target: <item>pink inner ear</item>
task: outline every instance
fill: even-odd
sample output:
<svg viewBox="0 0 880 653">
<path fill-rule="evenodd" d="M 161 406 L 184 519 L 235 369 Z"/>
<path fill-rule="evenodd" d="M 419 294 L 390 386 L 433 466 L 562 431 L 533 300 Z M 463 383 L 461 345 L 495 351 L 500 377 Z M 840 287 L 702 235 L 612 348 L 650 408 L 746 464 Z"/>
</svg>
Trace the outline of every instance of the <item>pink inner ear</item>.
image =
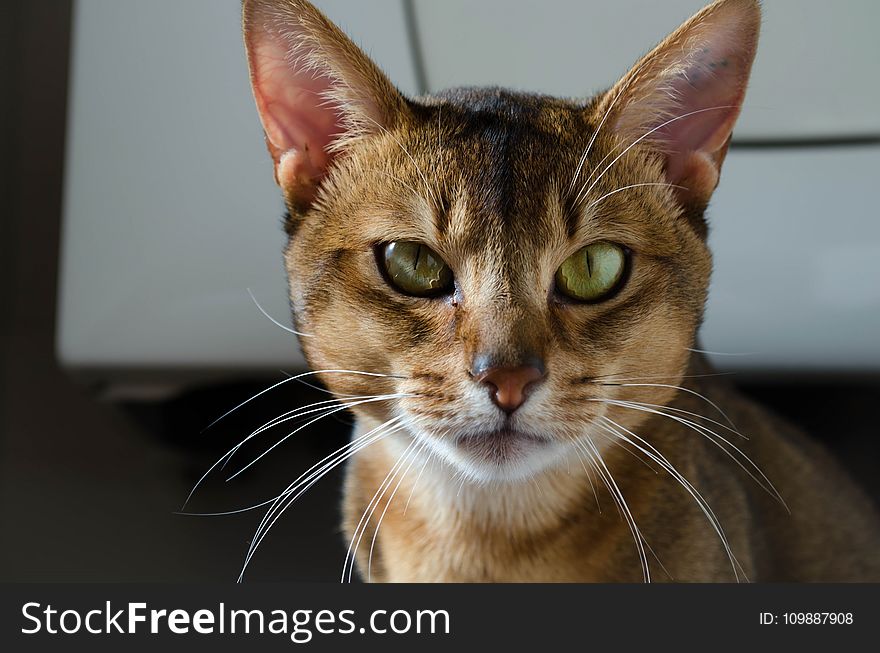
<svg viewBox="0 0 880 653">
<path fill-rule="evenodd" d="M 726 49 L 705 46 L 698 51 L 691 62 L 677 74 L 670 86 L 677 99 L 674 105 L 673 114 L 666 116 L 662 122 L 673 121 L 657 130 L 654 140 L 661 142 L 667 155 L 667 177 L 674 184 L 688 174 L 688 167 L 694 153 L 710 156 L 723 148 L 731 133 L 742 103 L 748 67 L 738 55 Z"/>
<path fill-rule="evenodd" d="M 668 182 L 684 187 L 676 192 L 683 201 L 707 201 L 716 185 L 731 133 L 741 108 L 756 46 L 760 22 L 760 9 L 754 0 L 728 0 L 712 4 L 685 23 L 649 54 L 622 84 L 623 99 L 616 123 L 618 133 L 625 141 L 632 142 L 642 138 L 665 156 L 665 171 Z"/>
<path fill-rule="evenodd" d="M 276 175 L 280 184 L 283 180 L 298 187 L 312 185 L 325 175 L 332 158 L 327 150 L 331 142 L 343 132 L 340 112 L 324 94 L 332 88 L 332 80 L 306 68 L 298 62 L 291 63 L 287 60 L 284 41 L 262 33 L 253 51 L 253 86 L 260 116 L 276 166 Z"/>
</svg>

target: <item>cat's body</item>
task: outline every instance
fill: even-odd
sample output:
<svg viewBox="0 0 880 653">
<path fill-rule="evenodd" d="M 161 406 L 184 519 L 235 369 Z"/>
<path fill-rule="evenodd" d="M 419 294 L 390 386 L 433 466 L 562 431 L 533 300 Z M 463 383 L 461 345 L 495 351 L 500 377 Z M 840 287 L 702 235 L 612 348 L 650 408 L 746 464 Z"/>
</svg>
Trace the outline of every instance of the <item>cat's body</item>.
<svg viewBox="0 0 880 653">
<path fill-rule="evenodd" d="M 880 580 L 880 529 L 876 512 L 817 445 L 741 397 L 712 373 L 692 350 L 712 271 L 704 212 L 718 179 L 756 48 L 759 12 L 753 0 L 722 0 L 703 11 L 669 37 L 609 91 L 583 103 L 493 89 L 456 91 L 413 101 L 402 97 L 368 58 L 308 3 L 297 0 L 245 0 L 244 19 L 253 86 L 275 168 L 290 214 L 285 258 L 296 325 L 310 366 L 357 417 L 344 497 L 345 529 L 362 578 L 390 581 Z"/>
</svg>

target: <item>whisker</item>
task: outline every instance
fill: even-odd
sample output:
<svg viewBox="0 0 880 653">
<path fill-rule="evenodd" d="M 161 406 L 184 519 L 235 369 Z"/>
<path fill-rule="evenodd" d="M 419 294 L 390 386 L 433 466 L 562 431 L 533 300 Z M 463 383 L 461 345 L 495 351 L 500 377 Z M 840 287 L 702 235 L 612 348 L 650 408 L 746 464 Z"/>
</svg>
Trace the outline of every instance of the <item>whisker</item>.
<svg viewBox="0 0 880 653">
<path fill-rule="evenodd" d="M 603 475 L 609 490 L 613 496 L 617 496 L 619 504 L 625 516 L 625 520 L 632 533 L 642 567 L 644 581 L 650 584 L 650 570 L 647 558 L 643 544 L 643 537 L 628 506 L 624 497 L 598 450 L 589 438 L 578 441 L 590 447 L 595 455 L 597 461 L 601 466 L 604 471 Z"/>
<path fill-rule="evenodd" d="M 376 429 L 344 445 L 336 450 L 308 469 L 281 493 L 274 497 L 252 505 L 245 507 L 228 511 L 216 512 L 204 512 L 200 513 L 177 511 L 173 514 L 202 517 L 223 516 L 248 512 L 273 503 L 284 497 L 297 482 L 310 472 L 314 470 L 330 458 L 343 452 L 347 449 L 352 448 L 360 444 L 372 434 Z M 314 475 L 312 477 L 306 478 L 305 481 L 310 480 Z"/>
<path fill-rule="evenodd" d="M 393 478 L 403 461 L 416 444 L 417 440 L 413 439 L 396 461 L 383 480 L 365 509 L 353 533 L 344 562 L 341 582 L 346 582 L 346 570 L 348 570 L 347 583 L 351 581 L 357 551 L 364 533 L 375 509 L 374 504 L 378 505 L 386 487 L 392 482 Z"/>
<path fill-rule="evenodd" d="M 735 445 L 725 438 L 703 425 L 679 416 L 666 413 L 655 409 L 616 400 L 588 399 L 592 401 L 598 401 L 662 416 L 673 420 L 702 435 L 722 451 L 741 468 L 763 489 L 779 501 L 786 510 L 791 512 L 781 495 L 763 472 L 751 458 Z M 765 481 L 760 480 L 735 456 L 724 446 L 718 442 L 716 438 L 730 447 L 746 460 Z"/>
<path fill-rule="evenodd" d="M 760 352 L 725 352 L 711 351 L 699 349 L 691 348 L 686 348 L 687 350 L 695 353 L 699 353 L 717 356 L 749 356 L 758 355 Z"/>
<path fill-rule="evenodd" d="M 602 511 L 595 485 L 592 479 L 592 475 L 587 469 L 584 458 L 581 454 L 581 449 L 575 448 L 574 450 L 583 468 L 588 480 L 596 502 L 598 512 L 601 516 Z M 590 460 L 591 467 L 595 466 Z"/>
<path fill-rule="evenodd" d="M 610 378 L 615 377 L 624 372 L 611 373 L 603 375 L 596 375 L 587 377 L 583 377 L 582 383 L 595 383 L 599 379 L 604 379 L 615 382 L 620 381 L 656 380 L 669 379 L 704 378 L 710 377 L 725 376 L 735 375 L 737 372 L 729 371 L 724 372 L 716 372 L 699 374 L 685 375 L 680 376 L 671 374 L 630 377 Z"/>
<path fill-rule="evenodd" d="M 227 516 L 244 513 L 255 510 L 272 503 L 278 498 L 273 496 L 273 498 L 265 500 L 259 503 L 248 506 L 242 508 L 225 511 L 213 512 L 202 512 L 174 511 L 172 514 L 191 517 L 206 517 Z"/>
<path fill-rule="evenodd" d="M 253 302 L 261 313 L 273 323 L 284 330 L 293 334 L 303 337 L 315 337 L 311 334 L 305 334 L 283 324 L 270 315 L 259 303 L 250 288 L 246 288 L 247 291 Z"/>
<path fill-rule="evenodd" d="M 203 433 L 234 412 L 266 393 L 286 383 L 306 377 L 319 374 L 330 373 L 362 375 L 366 376 L 387 378 L 406 379 L 406 377 L 397 375 L 376 373 L 353 370 L 331 369 L 309 371 L 295 375 L 288 375 L 288 377 L 272 385 L 257 393 L 248 399 L 240 403 L 217 418 L 202 430 Z"/>
<path fill-rule="evenodd" d="M 256 458 L 227 478 L 227 482 L 235 478 L 244 472 L 292 436 L 306 428 L 312 424 L 330 415 L 350 408 L 359 405 L 381 401 L 386 401 L 406 396 L 415 396 L 413 395 L 388 395 L 386 396 L 347 403 L 308 421 L 307 423 L 295 429 L 279 440 L 260 454 Z"/>
<path fill-rule="evenodd" d="M 699 114 L 710 111 L 726 109 L 733 109 L 738 107 L 732 105 L 718 106 L 700 109 L 686 113 L 665 121 L 659 125 L 651 129 L 628 145 L 623 151 L 612 160 L 592 182 L 585 192 L 578 193 L 577 201 L 587 197 L 592 190 L 607 172 L 628 152 L 640 142 L 657 131 L 677 121 Z"/>
<path fill-rule="evenodd" d="M 295 379 L 297 377 L 289 377 L 278 382 L 268 387 L 249 398 L 223 414 L 205 427 L 200 433 L 203 433 L 228 416 L 250 402 L 278 387 Z"/>
<path fill-rule="evenodd" d="M 414 494 L 419 481 L 429 462 L 433 462 L 434 452 L 428 448 L 427 452 L 427 456 L 413 484 L 402 514 L 405 517 L 409 506 Z"/>
<path fill-rule="evenodd" d="M 601 385 L 628 387 L 660 387 L 678 390 L 695 396 L 703 400 L 718 411 L 728 423 L 730 427 L 729 430 L 746 439 L 749 439 L 739 432 L 736 426 L 727 414 L 714 402 L 702 394 L 693 390 L 679 386 L 666 384 L 646 383 L 620 383 L 612 382 Z M 666 406 L 668 408 L 702 418 L 726 428 L 729 428 L 714 420 L 698 414 L 680 409 L 676 409 Z"/>
<path fill-rule="evenodd" d="M 634 458 L 643 465 L 656 474 L 660 474 L 656 468 L 643 458 L 637 455 L 637 453 L 626 447 L 617 439 L 609 437 L 601 432 L 594 435 L 599 435 L 612 444 L 616 446 Z"/>
<path fill-rule="evenodd" d="M 616 194 L 630 189 L 642 187 L 658 186 L 681 189 L 686 189 L 685 187 L 674 184 L 659 182 L 648 182 L 644 183 L 631 184 L 611 191 L 603 195 L 589 204 L 584 210 L 585 213 L 588 212 L 605 199 Z"/>
<path fill-rule="evenodd" d="M 395 135 L 390 132 L 387 128 L 367 115 L 362 116 L 377 126 L 397 144 L 410 160 L 425 185 L 426 189 L 430 194 L 435 206 L 440 206 L 441 203 L 435 194 L 426 176 L 417 163 L 413 156 Z"/>
<path fill-rule="evenodd" d="M 367 570 L 367 576 L 368 582 L 372 582 L 371 567 L 372 569 L 372 559 L 377 538 L 384 518 L 392 502 L 397 491 L 420 453 L 424 450 L 428 443 L 427 441 L 423 441 L 420 447 L 413 451 L 406 469 L 400 474 L 400 478 L 392 491 L 390 496 L 384 507 L 374 530 L 369 550 Z M 357 548 L 356 547 L 355 552 L 356 555 Z"/>
<path fill-rule="evenodd" d="M 186 507 L 198 489 L 208 476 L 219 466 L 223 469 L 236 451 L 259 432 L 255 431 L 248 435 L 240 442 L 228 450 L 204 472 L 191 489 L 182 506 L 180 511 L 184 511 Z M 322 403 L 336 403 L 334 402 L 319 402 Z"/>
<path fill-rule="evenodd" d="M 264 426 L 251 433 L 240 442 L 230 449 L 213 464 L 198 480 L 194 485 L 180 510 L 183 511 L 197 490 L 208 476 L 219 466 L 223 469 L 236 452 L 247 442 L 260 433 L 267 429 L 265 424 Z M 321 404 L 338 403 L 335 399 L 296 409 L 285 414 L 296 413 L 295 418 L 307 414 L 327 410 L 326 408 L 310 409 L 316 405 Z M 273 420 L 266 424 L 280 423 Z M 344 407 L 351 404 L 343 404 Z M 394 396 L 388 396 L 390 399 Z M 292 419 L 295 417 L 291 417 L 287 419 Z"/>
<path fill-rule="evenodd" d="M 592 136 L 583 154 L 580 159 L 574 175 L 568 189 L 569 196 L 573 190 L 579 176 L 598 135 L 601 131 L 607 119 L 611 113 L 618 100 L 629 87 L 633 80 L 637 78 L 640 70 L 647 64 L 643 63 L 633 73 L 629 78 L 621 87 L 618 92 L 610 103 Z"/>
<path fill-rule="evenodd" d="M 343 406 L 356 405 L 360 401 L 399 398 L 409 397 L 417 395 L 406 393 L 390 393 L 379 395 L 360 395 L 350 396 L 345 399 L 331 399 L 313 403 L 284 413 L 274 418 L 251 433 L 251 435 L 258 435 L 283 423 L 303 416 L 309 414 L 323 410 L 329 410 L 328 406 L 332 405 Z M 318 406 L 324 406 L 324 408 L 311 409 Z"/>
<path fill-rule="evenodd" d="M 292 504 L 330 471 L 355 454 L 392 433 L 394 428 L 384 431 L 390 424 L 400 418 L 393 418 L 348 445 L 356 445 L 310 474 L 306 472 L 301 475 L 301 480 L 295 481 L 276 500 L 264 516 L 251 542 L 237 582 L 242 581 L 247 568 L 260 545 L 279 518 Z M 309 469 L 314 469 L 320 465 L 319 463 Z"/>
<path fill-rule="evenodd" d="M 389 420 L 365 434 L 353 440 L 313 465 L 287 486 L 287 488 L 273 500 L 276 504 L 264 516 L 257 530 L 258 535 L 268 521 L 274 517 L 277 510 L 279 515 L 286 507 L 279 510 L 279 506 L 287 499 L 292 497 L 291 502 L 297 498 L 330 471 L 365 448 L 385 437 L 393 431 L 389 427 L 396 424 L 401 418 L 397 417 Z"/>
<path fill-rule="evenodd" d="M 719 538 L 731 563 L 735 577 L 738 581 L 737 565 L 745 579 L 748 580 L 744 570 L 734 555 L 720 522 L 703 496 L 684 475 L 680 473 L 664 455 L 646 440 L 606 416 L 601 416 L 602 420 L 610 425 L 596 424 L 619 438 L 623 439 L 639 449 L 658 463 L 689 493 L 704 514 Z M 621 433 L 622 430 L 640 442 L 644 444 L 647 450 Z"/>
</svg>

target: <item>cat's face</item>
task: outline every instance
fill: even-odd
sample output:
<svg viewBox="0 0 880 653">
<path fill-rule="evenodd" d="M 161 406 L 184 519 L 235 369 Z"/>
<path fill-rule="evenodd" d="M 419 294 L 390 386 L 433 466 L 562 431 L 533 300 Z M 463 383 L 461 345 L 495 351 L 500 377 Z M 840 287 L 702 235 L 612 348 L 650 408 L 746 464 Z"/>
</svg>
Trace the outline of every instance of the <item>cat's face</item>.
<svg viewBox="0 0 880 653">
<path fill-rule="evenodd" d="M 338 396 L 395 396 L 357 405 L 355 412 L 399 429 L 392 437 L 418 440 L 468 476 L 477 480 L 522 479 L 573 454 L 586 435 L 601 443 L 605 418 L 634 430 L 645 411 L 625 410 L 618 400 L 664 405 L 683 375 L 703 309 L 711 266 L 702 214 L 717 179 L 754 50 L 754 36 L 733 38 L 729 30 L 757 27 L 739 14 L 754 3 L 726 0 L 685 25 L 607 93 L 583 104 L 494 90 L 460 91 L 412 102 L 402 100 L 367 59 L 306 3 L 281 3 L 293 13 L 279 44 L 256 26 L 249 42 L 254 84 L 276 170 L 291 210 L 286 262 L 296 323 L 304 352 L 314 370 L 351 370 L 384 376 L 327 372 L 321 378 Z M 291 87 L 332 96 L 338 105 L 328 116 L 315 102 L 305 107 Z M 288 71 L 294 60 L 277 55 L 291 45 L 312 46 L 305 71 Z M 246 25 L 266 22 L 259 2 L 245 7 Z M 333 81 L 348 74 L 343 90 Z"/>
<path fill-rule="evenodd" d="M 360 407 L 382 421 L 397 415 L 448 458 L 481 478 L 524 474 L 557 459 L 609 407 L 588 398 L 632 396 L 596 382 L 647 376 L 678 384 L 701 312 L 708 281 L 709 257 L 705 244 L 682 214 L 659 166 L 644 156 L 621 159 L 580 202 L 575 200 L 617 141 L 597 138 L 576 182 L 573 176 L 601 117 L 590 120 L 585 110 L 551 101 L 485 91 L 421 109 L 419 117 L 380 137 L 359 144 L 335 172 L 331 186 L 307 217 L 295 221 L 286 257 L 298 329 L 310 335 L 301 341 L 313 369 L 348 369 L 395 375 L 387 379 L 338 374 L 324 375 L 328 387 L 341 394 L 405 393 L 410 396 Z M 623 276 L 608 297 L 588 304 L 568 297 L 557 287 L 556 274 L 566 259 L 593 243 L 613 243 L 625 249 Z M 394 286 L 385 267 L 383 245 L 404 242 L 425 244 L 447 264 L 454 278 L 447 291 L 425 299 Z M 474 374 L 475 362 L 488 355 L 498 365 L 542 364 L 545 375 L 525 388 L 527 399 L 509 415 L 492 400 L 492 390 Z M 611 195 L 591 208 L 591 203 L 621 187 L 654 182 Z"/>
</svg>

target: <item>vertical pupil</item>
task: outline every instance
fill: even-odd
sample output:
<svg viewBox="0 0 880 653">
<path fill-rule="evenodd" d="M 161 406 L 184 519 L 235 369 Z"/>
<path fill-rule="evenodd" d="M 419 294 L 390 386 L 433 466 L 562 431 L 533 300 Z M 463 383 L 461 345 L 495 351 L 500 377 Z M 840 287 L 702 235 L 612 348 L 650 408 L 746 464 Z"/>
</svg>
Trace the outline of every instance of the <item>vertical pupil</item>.
<svg viewBox="0 0 880 653">
<path fill-rule="evenodd" d="M 450 287 L 452 280 L 451 271 L 430 247 L 416 242 L 399 241 L 386 244 L 384 256 L 384 266 L 392 285 L 412 294 L 427 296 Z"/>
</svg>

